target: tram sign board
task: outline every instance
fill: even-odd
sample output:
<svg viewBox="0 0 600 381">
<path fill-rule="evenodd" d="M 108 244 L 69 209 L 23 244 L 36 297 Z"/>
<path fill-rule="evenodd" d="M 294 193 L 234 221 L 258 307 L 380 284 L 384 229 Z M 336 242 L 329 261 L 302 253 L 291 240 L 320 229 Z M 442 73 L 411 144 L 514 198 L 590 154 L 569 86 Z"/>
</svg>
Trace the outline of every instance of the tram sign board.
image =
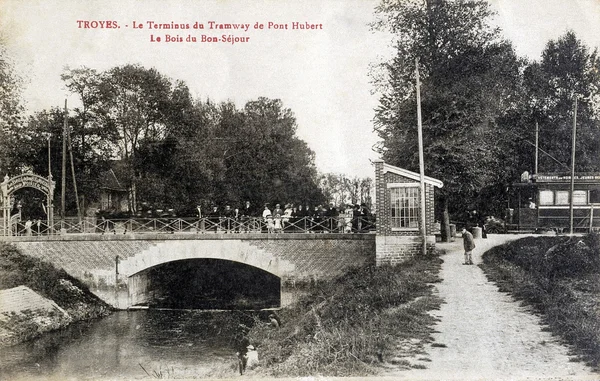
<svg viewBox="0 0 600 381">
<path fill-rule="evenodd" d="M 571 182 L 571 176 L 569 175 L 544 174 L 539 174 L 535 176 L 535 182 L 545 182 L 549 183 L 553 182 L 560 183 Z M 596 182 L 600 183 L 600 174 L 579 174 L 574 176 L 574 182 Z"/>
</svg>

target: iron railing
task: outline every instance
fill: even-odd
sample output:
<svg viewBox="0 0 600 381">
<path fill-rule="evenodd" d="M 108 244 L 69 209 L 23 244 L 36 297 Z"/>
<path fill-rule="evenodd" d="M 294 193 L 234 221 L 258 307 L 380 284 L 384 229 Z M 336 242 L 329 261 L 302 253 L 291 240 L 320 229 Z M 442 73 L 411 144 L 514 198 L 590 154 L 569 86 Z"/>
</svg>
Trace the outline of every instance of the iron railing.
<svg viewBox="0 0 600 381">
<path fill-rule="evenodd" d="M 74 218 L 67 218 L 56 221 L 51 227 L 44 221 L 34 221 L 30 224 L 22 221 L 11 225 L 10 235 L 17 236 L 57 235 L 64 234 L 94 234 L 161 233 L 167 234 L 180 233 L 195 233 L 199 234 L 220 233 L 309 233 L 329 233 L 338 234 L 367 233 L 375 230 L 375 217 L 362 217 L 354 218 L 345 216 L 316 218 L 310 217 L 285 217 L 268 219 L 257 217 L 228 218 L 224 217 L 187 218 L 143 218 L 103 219 L 92 217 L 82 219 Z"/>
</svg>

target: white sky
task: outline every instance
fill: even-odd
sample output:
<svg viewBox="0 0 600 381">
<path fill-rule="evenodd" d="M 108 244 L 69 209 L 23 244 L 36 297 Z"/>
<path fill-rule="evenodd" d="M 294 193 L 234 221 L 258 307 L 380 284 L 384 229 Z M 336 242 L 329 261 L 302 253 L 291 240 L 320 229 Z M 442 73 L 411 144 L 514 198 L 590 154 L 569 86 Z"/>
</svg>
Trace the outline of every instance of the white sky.
<svg viewBox="0 0 600 381">
<path fill-rule="evenodd" d="M 378 157 L 371 149 L 377 138 L 373 131 L 373 110 L 378 103 L 368 76 L 369 64 L 389 56 L 388 37 L 370 32 L 367 23 L 371 21 L 376 0 L 269 0 L 247 1 L 237 0 L 119 1 L 45 0 L 0 0 L 0 30 L 18 64 L 18 71 L 29 80 L 24 96 L 29 111 L 63 105 L 65 97 L 74 106 L 75 98 L 67 94 L 59 77 L 64 66 L 76 67 L 85 66 L 101 70 L 128 63 L 138 63 L 146 67 L 155 67 L 170 78 L 185 80 L 193 95 L 204 100 L 208 97 L 217 102 L 232 99 L 239 107 L 260 96 L 280 99 L 296 114 L 299 136 L 316 152 L 316 164 L 320 171 L 345 173 L 351 176 L 373 176 L 373 170 L 368 160 Z M 490 0 L 498 14 L 497 21 L 507 38 L 514 42 L 518 54 L 537 59 L 549 39 L 558 37 L 570 28 L 590 47 L 600 46 L 600 0 Z M 221 23 L 251 23 L 249 32 L 204 30 L 174 31 L 148 30 L 146 21 L 187 23 L 215 21 Z M 164 38 L 164 34 L 194 35 L 199 39 L 202 34 L 217 36 L 228 34 L 251 37 L 249 43 L 150 43 L 150 34 Z M 256 22 L 266 24 L 270 21 L 290 24 L 295 21 L 323 24 L 323 30 L 284 30 L 252 29 Z M 121 29 L 77 29 L 77 20 L 115 20 Z M 132 30 L 132 21 L 144 23 L 144 30 Z"/>
</svg>

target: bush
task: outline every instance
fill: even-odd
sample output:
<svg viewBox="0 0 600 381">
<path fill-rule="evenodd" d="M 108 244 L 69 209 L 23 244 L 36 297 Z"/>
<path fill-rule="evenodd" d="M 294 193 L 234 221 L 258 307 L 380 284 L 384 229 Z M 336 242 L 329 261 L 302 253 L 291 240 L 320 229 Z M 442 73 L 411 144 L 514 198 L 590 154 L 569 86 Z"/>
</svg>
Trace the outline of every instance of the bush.
<svg viewBox="0 0 600 381">
<path fill-rule="evenodd" d="M 434 320 L 427 312 L 440 306 L 440 299 L 431 296 L 432 283 L 440 280 L 437 275 L 442 261 L 437 257 L 420 257 L 395 267 L 389 266 L 357 268 L 334 280 L 320 284 L 293 306 L 281 311 L 282 327 L 274 330 L 266 323 L 257 321 L 248 336 L 252 343 L 260 347 L 262 362 L 267 368 L 265 372 L 275 376 L 301 376 L 318 374 L 335 376 L 366 375 L 376 373 L 375 365 L 394 349 L 395 341 L 400 337 L 418 338 L 428 341 Z"/>
</svg>

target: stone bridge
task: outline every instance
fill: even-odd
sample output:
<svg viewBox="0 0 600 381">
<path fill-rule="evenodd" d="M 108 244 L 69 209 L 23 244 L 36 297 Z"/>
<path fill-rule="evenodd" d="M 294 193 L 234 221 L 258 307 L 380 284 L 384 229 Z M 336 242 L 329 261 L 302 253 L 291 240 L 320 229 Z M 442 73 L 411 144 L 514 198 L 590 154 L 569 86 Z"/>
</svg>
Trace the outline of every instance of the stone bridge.
<svg viewBox="0 0 600 381">
<path fill-rule="evenodd" d="M 48 261 L 84 282 L 100 297 L 119 308 L 150 304 L 172 292 L 163 288 L 193 290 L 199 281 L 187 278 L 206 277 L 210 275 L 189 268 L 212 268 L 216 278 L 205 282 L 217 284 L 225 274 L 229 283 L 254 282 L 265 277 L 270 278 L 262 287 L 266 289 L 278 287 L 278 304 L 286 304 L 284 294 L 302 285 L 342 274 L 353 266 L 375 263 L 375 234 L 147 234 L 143 234 L 75 235 L 27 237 L 12 237 L 8 239 L 25 254 Z M 179 290 L 176 298 L 186 298 L 184 291 Z M 231 287 L 226 285 L 227 293 Z"/>
</svg>

